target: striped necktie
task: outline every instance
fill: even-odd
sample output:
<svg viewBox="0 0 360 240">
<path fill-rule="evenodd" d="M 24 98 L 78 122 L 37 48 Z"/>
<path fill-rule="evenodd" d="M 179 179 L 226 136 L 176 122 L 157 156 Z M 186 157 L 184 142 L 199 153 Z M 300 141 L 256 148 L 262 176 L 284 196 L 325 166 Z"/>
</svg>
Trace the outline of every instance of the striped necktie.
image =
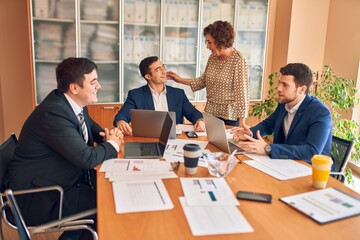
<svg viewBox="0 0 360 240">
<path fill-rule="evenodd" d="M 84 117 L 83 112 L 81 112 L 78 114 L 81 125 L 82 130 L 83 134 L 83 135 L 85 142 L 88 142 L 88 135 L 87 128 L 86 126 Z"/>
</svg>

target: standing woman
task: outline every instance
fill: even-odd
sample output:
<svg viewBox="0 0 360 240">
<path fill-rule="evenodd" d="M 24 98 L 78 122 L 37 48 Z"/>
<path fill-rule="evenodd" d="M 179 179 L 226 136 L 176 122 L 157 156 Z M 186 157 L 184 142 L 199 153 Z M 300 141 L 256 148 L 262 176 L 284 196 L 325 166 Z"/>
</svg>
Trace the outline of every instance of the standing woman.
<svg viewBox="0 0 360 240">
<path fill-rule="evenodd" d="M 235 39 L 235 33 L 233 28 L 229 22 L 225 21 L 216 21 L 209 25 L 202 31 L 205 38 L 206 47 L 211 51 L 205 70 L 202 76 L 198 78 L 183 78 L 171 71 L 168 72 L 168 78 L 182 84 L 189 85 L 194 92 L 202 89 L 206 87 L 207 95 L 207 102 L 205 108 L 205 112 L 209 113 L 223 120 L 226 125 L 239 126 L 245 126 L 245 119 L 248 115 L 249 103 L 249 72 L 247 63 L 244 55 L 232 47 Z"/>
</svg>

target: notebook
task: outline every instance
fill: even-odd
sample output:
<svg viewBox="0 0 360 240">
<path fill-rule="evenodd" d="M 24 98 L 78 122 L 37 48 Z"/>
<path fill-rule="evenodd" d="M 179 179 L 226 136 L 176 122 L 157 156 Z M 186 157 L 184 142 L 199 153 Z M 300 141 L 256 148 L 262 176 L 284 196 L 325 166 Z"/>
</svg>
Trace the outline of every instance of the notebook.
<svg viewBox="0 0 360 240">
<path fill-rule="evenodd" d="M 159 141 L 157 142 L 125 142 L 124 147 L 124 157 L 127 158 L 162 158 L 168 141 L 173 122 L 169 114 L 167 113 L 164 120 L 162 129 Z"/>
<path fill-rule="evenodd" d="M 173 122 L 169 138 L 172 139 L 176 139 L 176 116 L 175 112 L 158 111 L 152 110 L 130 109 L 130 116 L 133 134 L 133 136 L 144 137 L 149 137 L 160 138 L 161 133 L 163 126 L 164 120 L 168 112 Z"/>
<path fill-rule="evenodd" d="M 205 112 L 203 114 L 208 140 L 210 143 L 217 147 L 222 151 L 227 153 L 231 153 L 232 152 L 236 149 L 237 150 L 237 154 L 245 152 L 244 151 L 244 150 L 238 146 L 234 144 L 232 139 L 227 139 L 226 132 L 225 124 L 222 120 L 215 117 Z"/>
</svg>

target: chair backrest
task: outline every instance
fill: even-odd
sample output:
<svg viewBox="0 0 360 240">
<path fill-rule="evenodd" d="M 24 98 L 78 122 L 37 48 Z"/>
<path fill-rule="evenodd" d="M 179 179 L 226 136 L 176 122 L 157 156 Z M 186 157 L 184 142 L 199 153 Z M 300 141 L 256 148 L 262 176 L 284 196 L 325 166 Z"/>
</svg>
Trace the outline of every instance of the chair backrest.
<svg viewBox="0 0 360 240">
<path fill-rule="evenodd" d="M 334 162 L 335 167 L 333 168 L 335 172 L 338 172 L 342 173 L 344 171 L 350 156 L 353 145 L 353 141 L 349 141 L 335 136 L 332 136 L 331 154 Z"/>
<path fill-rule="evenodd" d="M 20 239 L 21 240 L 29 240 L 31 239 L 30 234 L 26 225 L 23 219 L 20 211 L 13 194 L 12 190 L 9 189 L 4 192 L 4 194 L 7 200 L 5 204 L 9 206 L 15 222 Z"/>
<path fill-rule="evenodd" d="M 3 184 L 3 180 L 8 166 L 13 157 L 14 153 L 17 143 L 17 138 L 15 134 L 12 134 L 7 140 L 0 145 L 0 190 L 2 193 L 3 189 L 1 189 Z"/>
</svg>

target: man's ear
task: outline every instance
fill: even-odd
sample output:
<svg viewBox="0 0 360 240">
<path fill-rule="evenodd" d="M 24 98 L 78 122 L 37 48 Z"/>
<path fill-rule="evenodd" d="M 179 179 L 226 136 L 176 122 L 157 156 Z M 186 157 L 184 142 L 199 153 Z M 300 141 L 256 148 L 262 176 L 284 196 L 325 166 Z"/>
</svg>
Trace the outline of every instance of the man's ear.
<svg viewBox="0 0 360 240">
<path fill-rule="evenodd" d="M 79 85 L 75 83 L 71 83 L 69 86 L 69 91 L 73 94 L 77 94 L 78 92 Z"/>
<path fill-rule="evenodd" d="M 304 93 L 305 94 L 307 90 L 307 86 L 306 85 L 302 85 L 304 86 L 301 86 L 301 93 Z"/>
<path fill-rule="evenodd" d="M 148 73 L 144 75 L 145 78 L 148 82 L 151 77 L 149 73 Z"/>
</svg>

